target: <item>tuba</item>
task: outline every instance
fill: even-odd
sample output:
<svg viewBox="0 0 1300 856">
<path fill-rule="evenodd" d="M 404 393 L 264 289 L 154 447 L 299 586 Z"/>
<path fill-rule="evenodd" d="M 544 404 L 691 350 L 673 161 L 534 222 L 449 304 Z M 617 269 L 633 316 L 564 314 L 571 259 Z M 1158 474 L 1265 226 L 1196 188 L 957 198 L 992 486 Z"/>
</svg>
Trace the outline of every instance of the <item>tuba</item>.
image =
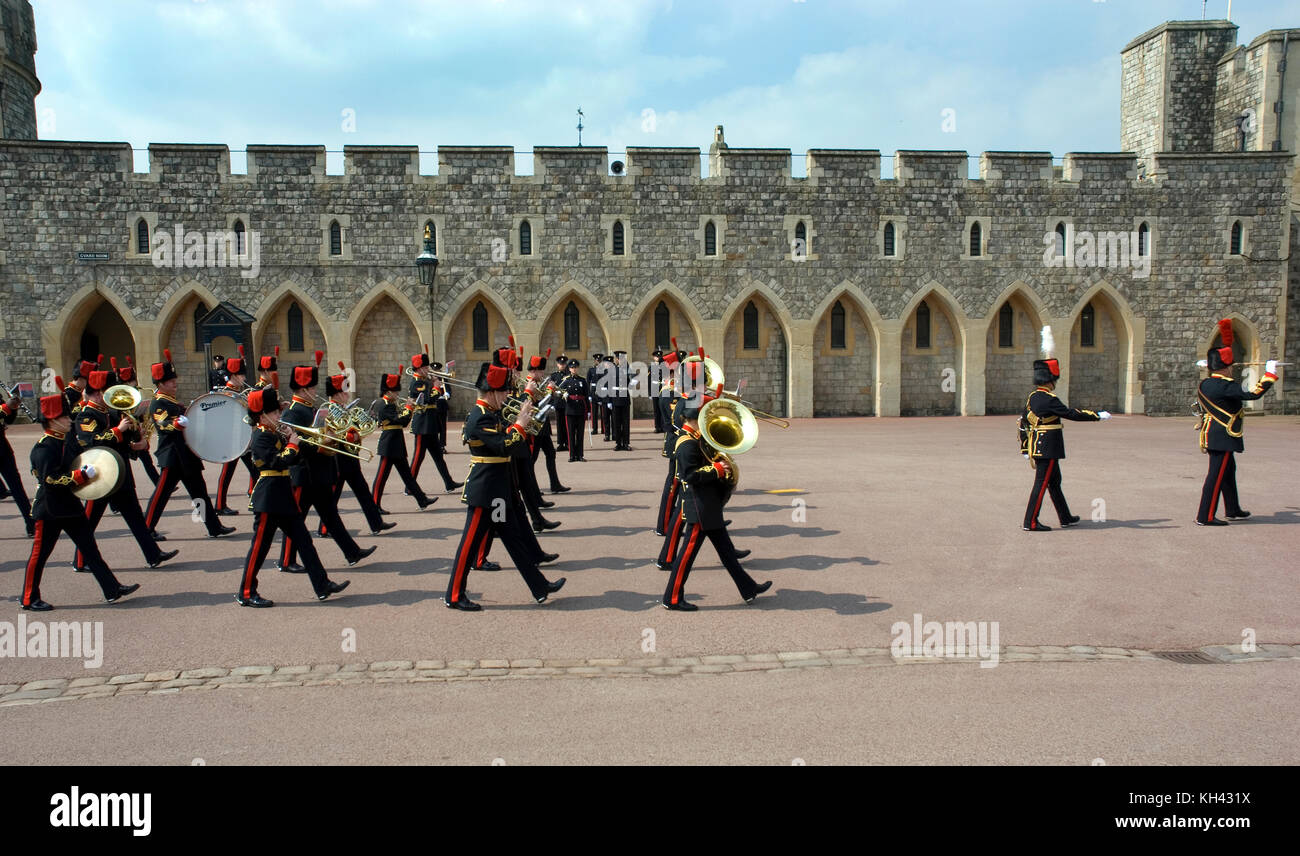
<svg viewBox="0 0 1300 856">
<path fill-rule="evenodd" d="M 701 408 L 698 420 L 702 437 L 712 450 L 711 461 L 725 461 L 730 470 L 725 482 L 733 490 L 739 483 L 739 469 L 733 458 L 753 448 L 757 441 L 758 433 L 757 419 L 747 407 L 733 400 L 723 398 L 708 402 Z"/>
</svg>

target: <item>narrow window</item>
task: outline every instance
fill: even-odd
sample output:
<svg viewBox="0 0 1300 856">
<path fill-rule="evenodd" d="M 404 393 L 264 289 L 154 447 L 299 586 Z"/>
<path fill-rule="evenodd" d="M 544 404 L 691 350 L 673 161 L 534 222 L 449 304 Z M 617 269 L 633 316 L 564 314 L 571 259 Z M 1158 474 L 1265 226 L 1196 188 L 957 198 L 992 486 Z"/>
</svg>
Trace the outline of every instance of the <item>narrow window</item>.
<svg viewBox="0 0 1300 856">
<path fill-rule="evenodd" d="M 743 313 L 743 349 L 757 349 L 759 345 L 758 322 L 758 310 L 751 300 L 746 306 Z"/>
<path fill-rule="evenodd" d="M 999 348 L 1010 348 L 1014 347 L 1013 343 L 1014 323 L 1014 312 L 1010 302 L 1004 304 L 999 313 Z"/>
<path fill-rule="evenodd" d="M 292 352 L 299 352 L 304 350 L 303 312 L 298 304 L 294 301 L 289 308 L 287 314 L 288 338 L 288 350 Z"/>
<path fill-rule="evenodd" d="M 846 312 L 841 302 L 837 301 L 832 309 L 831 316 L 831 349 L 846 349 L 845 320 Z"/>
<path fill-rule="evenodd" d="M 479 300 L 472 311 L 473 351 L 478 352 L 485 352 L 489 350 L 488 313 L 483 303 Z"/>
<path fill-rule="evenodd" d="M 519 247 L 520 255 L 532 255 L 531 225 L 526 219 L 520 223 L 519 230 Z"/>
<path fill-rule="evenodd" d="M 1235 221 L 1232 227 L 1230 242 L 1230 254 L 1235 255 L 1242 255 L 1242 225 L 1240 221 Z"/>
<path fill-rule="evenodd" d="M 342 255 L 342 247 L 341 228 L 337 220 L 331 222 L 329 229 L 330 237 L 330 255 Z"/>
<path fill-rule="evenodd" d="M 808 256 L 809 250 L 807 239 L 807 229 L 804 221 L 799 221 L 796 226 L 795 231 L 795 244 L 792 255 L 795 256 Z"/>
<path fill-rule="evenodd" d="M 654 316 L 655 332 L 654 341 L 657 349 L 664 349 L 669 347 L 671 341 L 670 324 L 670 312 L 664 301 L 660 301 L 656 308 Z"/>
<path fill-rule="evenodd" d="M 981 256 L 982 247 L 982 232 L 980 223 L 976 222 L 971 225 L 969 241 L 969 255 L 973 257 Z"/>
<path fill-rule="evenodd" d="M 567 305 L 564 314 L 564 346 L 567 351 L 572 351 L 581 348 L 580 323 L 580 312 L 574 301 L 570 301 Z"/>
<path fill-rule="evenodd" d="M 615 255 L 624 255 L 625 248 L 624 243 L 624 228 L 621 221 L 615 221 L 612 228 L 612 253 Z"/>
<path fill-rule="evenodd" d="M 236 256 L 242 256 L 246 253 L 245 246 L 245 227 L 241 219 L 237 219 L 233 227 L 234 239 L 234 251 Z"/>
<path fill-rule="evenodd" d="M 883 235 L 883 252 L 885 256 L 892 257 L 896 255 L 895 234 L 895 227 L 892 221 L 886 223 Z"/>
<path fill-rule="evenodd" d="M 150 253 L 149 228 L 147 223 L 144 218 L 140 218 L 137 222 L 136 229 L 137 254 L 145 255 Z"/>
<path fill-rule="evenodd" d="M 1064 222 L 1059 222 L 1055 228 L 1056 240 L 1056 256 L 1059 258 L 1064 258 L 1066 254 L 1066 228 Z"/>
<path fill-rule="evenodd" d="M 931 345 L 931 325 L 930 310 L 926 301 L 922 301 L 917 308 L 916 317 L 916 348 L 920 350 L 929 349 Z"/>
<path fill-rule="evenodd" d="M 431 244 L 432 250 L 436 255 L 437 249 L 437 239 L 436 226 L 432 220 L 427 220 L 425 226 L 431 239 Z"/>
<path fill-rule="evenodd" d="M 203 351 L 203 345 L 200 322 L 208 314 L 209 309 L 204 302 L 199 301 L 195 308 L 193 315 L 194 337 L 194 349 L 197 351 Z"/>
<path fill-rule="evenodd" d="M 716 227 L 713 221 L 708 221 L 705 226 L 704 241 L 704 254 L 708 256 L 713 256 L 717 255 L 717 244 Z"/>
<path fill-rule="evenodd" d="M 1095 347 L 1095 312 L 1092 304 L 1090 302 L 1082 311 L 1080 318 L 1080 347 L 1085 348 L 1090 348 Z"/>
<path fill-rule="evenodd" d="M 1140 224 L 1138 231 L 1138 255 L 1141 257 L 1147 256 L 1149 252 L 1149 228 L 1148 223 L 1144 222 Z"/>
</svg>

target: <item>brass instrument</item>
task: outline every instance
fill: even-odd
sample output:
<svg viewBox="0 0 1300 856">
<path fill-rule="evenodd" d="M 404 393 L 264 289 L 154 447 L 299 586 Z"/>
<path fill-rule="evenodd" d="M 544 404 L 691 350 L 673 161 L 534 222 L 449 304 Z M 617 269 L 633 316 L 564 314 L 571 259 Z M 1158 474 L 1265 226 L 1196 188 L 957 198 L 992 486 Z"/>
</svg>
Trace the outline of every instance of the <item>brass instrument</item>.
<svg viewBox="0 0 1300 856">
<path fill-rule="evenodd" d="M 353 443 L 334 436 L 326 430 L 322 430 L 281 421 L 276 424 L 276 430 L 288 440 L 290 431 L 298 434 L 304 443 L 364 461 L 373 460 L 374 452 L 358 443 Z"/>
<path fill-rule="evenodd" d="M 698 421 L 702 438 L 714 451 L 710 460 L 725 462 L 730 470 L 725 480 L 729 487 L 734 489 L 739 483 L 739 468 L 732 457 L 750 450 L 756 444 L 758 436 L 757 419 L 744 404 L 724 398 L 707 402 L 700 411 Z"/>
<path fill-rule="evenodd" d="M 535 435 L 544 428 L 555 406 L 551 400 L 553 393 L 549 393 L 538 401 L 528 424 L 524 429 L 529 435 Z M 525 400 L 531 400 L 528 395 L 517 397 L 512 397 L 504 403 L 501 409 L 502 418 L 508 424 L 516 421 Z"/>
<path fill-rule="evenodd" d="M 790 428 L 790 423 L 786 420 L 756 408 L 752 403 L 741 398 L 738 390 L 734 392 L 724 390 L 721 394 L 722 398 L 733 401 L 750 411 L 756 419 L 770 423 L 781 429 L 786 429 Z"/>
<path fill-rule="evenodd" d="M 364 408 L 359 405 L 360 399 L 354 399 L 345 407 L 331 401 L 327 405 L 327 413 L 326 428 L 332 433 L 343 434 L 349 429 L 356 430 L 363 438 L 378 429 L 378 421 Z"/>
<path fill-rule="evenodd" d="M 445 373 L 430 370 L 431 376 L 446 385 L 472 390 L 477 394 L 479 391 L 477 386 L 474 382 L 456 378 L 454 373 Z"/>
<path fill-rule="evenodd" d="M 109 408 L 120 413 L 125 418 L 131 421 L 134 428 L 140 432 L 140 440 L 147 440 L 149 435 L 146 431 L 143 423 L 137 412 L 143 402 L 143 394 L 135 387 L 128 384 L 118 384 L 105 390 L 103 394 L 104 403 Z M 153 424 L 150 418 L 147 423 Z"/>
<path fill-rule="evenodd" d="M 725 377 L 721 366 L 711 358 L 694 355 L 682 360 L 682 364 L 703 362 L 705 370 L 704 385 L 705 391 L 715 389 L 725 384 Z M 683 389 L 685 390 L 686 384 L 683 380 Z"/>
</svg>

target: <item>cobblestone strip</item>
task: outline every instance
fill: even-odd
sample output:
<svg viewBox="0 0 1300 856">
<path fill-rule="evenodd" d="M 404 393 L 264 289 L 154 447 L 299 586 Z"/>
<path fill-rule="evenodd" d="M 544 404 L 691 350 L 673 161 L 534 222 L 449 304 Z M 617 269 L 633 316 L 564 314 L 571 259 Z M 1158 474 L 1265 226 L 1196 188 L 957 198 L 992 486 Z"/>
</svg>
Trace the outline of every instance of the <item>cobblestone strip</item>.
<svg viewBox="0 0 1300 856">
<path fill-rule="evenodd" d="M 0 707 L 113 696 L 161 695 L 218 690 L 242 690 L 286 686 L 331 686 L 364 684 L 571 678 L 647 678 L 850 667 L 974 664 L 982 662 L 974 657 L 893 657 L 889 648 L 840 649 L 675 657 L 563 659 L 397 660 L 366 663 L 298 665 L 247 665 L 230 668 L 212 667 L 105 676 L 33 680 L 22 684 L 0 684 Z M 1163 663 L 1151 650 L 1084 645 L 1042 646 L 1009 646 L 999 649 L 997 665 L 1026 662 L 1134 661 Z M 1300 658 L 1300 645 L 1261 644 L 1252 652 L 1242 652 L 1240 646 L 1212 645 L 1198 649 L 1224 665 Z"/>
</svg>

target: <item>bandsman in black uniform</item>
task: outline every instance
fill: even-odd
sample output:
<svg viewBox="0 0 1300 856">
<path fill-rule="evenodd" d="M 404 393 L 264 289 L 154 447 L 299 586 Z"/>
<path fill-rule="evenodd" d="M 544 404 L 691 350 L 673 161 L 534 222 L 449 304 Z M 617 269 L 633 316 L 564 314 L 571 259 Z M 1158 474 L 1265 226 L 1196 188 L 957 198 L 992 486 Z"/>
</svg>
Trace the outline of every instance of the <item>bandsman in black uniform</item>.
<svg viewBox="0 0 1300 856">
<path fill-rule="evenodd" d="M 338 583 L 329 580 L 303 521 L 293 494 L 289 469 L 298 463 L 299 449 L 298 434 L 292 433 L 287 441 L 278 430 L 280 404 L 273 389 L 268 387 L 249 393 L 247 419 L 255 425 L 250 446 L 255 465 L 259 467 L 259 478 L 254 490 L 253 507 L 255 515 L 252 542 L 243 568 L 240 588 L 234 599 L 243 607 L 271 607 L 275 603 L 260 596 L 257 589 L 258 572 L 267 555 L 277 529 L 283 532 L 285 539 L 296 542 L 314 591 L 319 600 L 325 600 L 331 595 L 342 591 L 350 584 L 348 580 Z"/>
<path fill-rule="evenodd" d="M 184 485 L 191 499 L 202 501 L 203 521 L 210 537 L 216 537 L 234 532 L 234 528 L 222 525 L 207 495 L 202 462 L 185 443 L 183 433 L 188 423 L 184 407 L 176 400 L 177 377 L 169 348 L 164 350 L 165 362 L 151 364 L 151 372 L 156 388 L 150 413 L 159 439 L 157 457 L 162 470 L 146 514 L 146 523 L 152 533 L 156 533 L 156 528 L 168 501 L 179 483 Z"/>
<path fill-rule="evenodd" d="M 384 521 L 374 500 L 358 459 L 347 455 L 336 455 L 340 478 L 334 484 L 334 496 L 336 508 L 345 483 L 350 487 L 365 517 L 372 535 L 377 535 L 384 531 L 395 527 L 396 523 Z M 344 390 L 347 374 L 341 374 L 326 377 L 326 396 L 341 408 L 349 404 L 348 394 Z M 356 428 L 349 428 L 343 438 L 351 443 L 360 443 L 363 438 Z M 323 538 L 328 532 L 323 521 L 318 531 Z M 338 361 L 339 370 L 346 372 L 343 362 Z"/>
<path fill-rule="evenodd" d="M 236 516 L 239 512 L 228 505 L 227 495 L 238 462 L 242 462 L 249 475 L 248 495 L 250 495 L 257 476 L 257 471 L 252 462 L 250 453 L 246 452 L 238 458 L 224 463 L 221 470 L 215 506 L 218 514 L 222 516 Z M 246 379 L 247 370 L 243 346 L 238 345 L 240 357 L 226 359 L 225 371 L 227 379 L 222 389 L 225 393 L 236 396 L 241 396 L 247 386 Z"/>
<path fill-rule="evenodd" d="M 403 371 L 399 366 L 397 374 L 386 374 L 381 377 L 379 422 L 381 433 L 378 445 L 378 453 L 381 459 L 373 490 L 372 498 L 383 515 L 382 497 L 389 474 L 395 469 L 406 487 L 407 492 L 415 498 L 421 510 L 433 504 L 437 499 L 427 497 L 411 475 L 403 432 L 413 416 L 414 402 L 401 403 L 398 397 Z"/>
<path fill-rule="evenodd" d="M 676 523 L 671 515 L 676 503 L 677 493 L 676 468 L 674 453 L 680 429 L 679 415 L 676 411 L 678 403 L 675 378 L 685 352 L 670 351 L 660 363 L 664 374 L 659 394 L 654 401 L 658 421 L 664 426 L 664 438 L 661 454 L 667 461 L 667 470 L 654 530 L 655 534 L 665 538 Z"/>
<path fill-rule="evenodd" d="M 438 416 L 439 402 L 446 406 L 442 388 L 435 384 L 426 345 L 426 352 L 414 355 L 411 359 L 412 369 L 415 375 L 410 384 L 408 392 L 409 398 L 416 403 L 413 408 L 410 425 L 414 440 L 414 456 L 410 466 L 412 475 L 417 481 L 422 462 L 426 454 L 432 457 L 447 492 L 452 492 L 463 485 L 452 478 L 444 457 L 444 442 L 440 436 L 440 431 L 445 435 L 445 427 L 440 429 Z"/>
<path fill-rule="evenodd" d="M 662 603 L 668 610 L 693 611 L 699 608 L 686 600 L 684 587 L 703 540 L 709 539 L 745 602 L 750 603 L 772 586 L 770 581 L 759 584 L 745 572 L 738 560 L 742 554 L 736 550 L 727 531 L 722 509 L 732 492 L 726 481 L 730 471 L 724 460 L 714 462 L 696 422 L 703 404 L 712 399 L 706 395 L 697 395 L 678 404 L 683 413 L 682 435 L 678 438 L 674 454 L 681 483 L 683 515 L 687 526 L 684 545 L 673 566 Z"/>
<path fill-rule="evenodd" d="M 563 414 L 565 407 L 558 391 L 559 382 L 555 378 L 555 374 L 549 375 L 545 372 L 550 351 L 546 356 L 534 355 L 529 362 L 529 382 L 527 391 L 535 406 L 548 394 L 552 395 L 553 412 Z M 556 464 L 556 447 L 552 438 L 551 422 L 548 418 L 532 441 L 532 460 L 535 465 L 539 455 L 544 455 L 550 486 L 550 492 L 555 493 L 567 492 L 572 489 L 561 484 Z"/>
<path fill-rule="evenodd" d="M 581 363 L 576 359 L 570 359 L 567 365 L 570 374 L 561 382 L 559 388 L 564 397 L 568 428 L 569 462 L 585 462 L 583 443 L 590 389 L 587 380 L 577 373 Z"/>
<path fill-rule="evenodd" d="M 429 366 L 432 375 L 430 379 L 433 398 L 434 412 L 438 433 L 438 447 L 441 453 L 445 456 L 447 452 L 446 444 L 447 422 L 450 406 L 451 386 L 434 373 L 444 372 L 444 365 L 434 360 Z M 456 483 L 458 488 L 462 483 Z"/>
<path fill-rule="evenodd" d="M 664 540 L 655 564 L 661 570 L 670 570 L 676 563 L 683 535 L 686 528 L 682 502 L 682 486 L 676 453 L 679 440 L 685 436 L 683 426 L 687 403 L 697 395 L 703 384 L 705 373 L 703 364 L 699 362 L 679 362 L 677 366 L 677 398 L 671 406 L 669 429 L 665 438 L 665 445 L 669 458 L 669 469 L 671 484 L 666 485 L 667 497 L 661 496 L 661 502 L 665 503 L 666 516 L 661 512 Z"/>
<path fill-rule="evenodd" d="M 611 421 L 610 432 L 615 443 L 615 451 L 632 451 L 630 443 L 631 396 L 634 380 L 630 374 L 630 367 L 626 359 L 627 351 L 616 351 L 609 369 L 612 380 L 609 403 Z"/>
<path fill-rule="evenodd" d="M 586 378 L 589 398 L 588 403 L 591 412 L 592 436 L 596 436 L 604 430 L 603 425 L 606 419 L 606 414 L 603 397 L 598 392 L 600 381 L 599 377 L 602 367 L 604 355 L 597 353 L 592 355 L 593 363 L 586 373 Z"/>
<path fill-rule="evenodd" d="M 511 389 L 509 366 L 483 363 L 476 384 L 481 394 L 466 418 L 462 438 L 470 448 L 471 464 L 461 499 L 467 506 L 466 526 L 455 556 L 452 573 L 444 600 L 449 608 L 474 611 L 482 608 L 469 599 L 467 591 L 468 574 L 480 551 L 481 542 L 491 534 L 502 541 L 536 601 L 542 604 L 565 584 L 565 578 L 550 583 L 538 568 L 527 546 L 526 517 L 517 500 L 509 460 L 529 455 L 525 429 L 533 412 L 530 400 L 523 403 L 515 423 L 509 426 L 502 425 L 500 410 Z"/>
<path fill-rule="evenodd" d="M 73 464 L 78 452 L 76 444 L 66 442 L 72 418 L 65 396 L 62 392 L 39 399 L 44 433 L 34 446 L 30 455 L 31 468 L 37 484 L 33 512 L 35 531 L 30 555 L 26 567 L 20 603 L 23 610 L 46 611 L 54 608 L 41 598 L 40 586 L 45 565 L 61 533 L 66 531 L 78 549 L 83 552 L 89 568 L 100 586 L 106 602 L 111 603 L 139 589 L 139 584 L 121 585 L 100 554 L 91 529 L 85 518 L 85 509 L 72 489 L 99 476 L 93 467 L 74 468 Z M 62 378 L 56 378 L 59 386 L 63 385 Z"/>
<path fill-rule="evenodd" d="M 1235 453 L 1244 452 L 1244 411 L 1242 402 L 1262 398 L 1278 378 L 1276 360 L 1267 360 L 1264 377 L 1248 392 L 1233 375 L 1233 334 L 1230 320 L 1224 319 L 1219 323 L 1221 347 L 1211 348 L 1207 355 L 1207 366 L 1211 375 L 1201 381 L 1198 390 L 1198 403 L 1202 411 L 1202 425 L 1199 433 L 1200 449 L 1209 454 L 1209 466 L 1195 523 L 1204 526 L 1225 526 L 1227 522 L 1216 519 L 1219 496 L 1223 498 L 1225 515 L 1228 520 L 1248 519 L 1250 512 L 1241 509 L 1236 482 Z"/>
<path fill-rule="evenodd" d="M 226 359 L 223 355 L 215 354 L 212 358 L 212 365 L 209 371 L 209 390 L 218 390 L 224 388 L 230 378 L 225 366 Z"/>
<path fill-rule="evenodd" d="M 656 381 L 663 382 L 664 360 L 664 353 L 662 349 L 656 349 L 652 354 L 657 370 L 660 374 L 658 378 L 651 377 L 651 399 L 654 427 L 654 433 L 664 433 L 666 424 L 663 419 L 663 412 L 659 404 L 662 394 L 662 385 L 658 386 L 654 385 Z"/>
<path fill-rule="evenodd" d="M 14 452 L 5 434 L 6 426 L 14 423 L 21 409 L 18 395 L 11 395 L 8 401 L 0 406 L 0 476 L 19 509 L 25 523 L 28 537 L 33 537 L 35 532 L 30 502 L 18 471 Z"/>
<path fill-rule="evenodd" d="M 104 391 L 118 382 L 116 374 L 109 371 L 93 371 L 88 373 L 84 403 L 76 419 L 77 454 L 86 449 L 99 446 L 111 449 L 121 456 L 124 464 L 122 480 L 117 490 L 105 497 L 85 501 L 85 515 L 92 534 L 98 527 L 106 508 L 111 507 L 121 515 L 140 548 L 148 567 L 156 568 L 179 553 L 175 550 L 163 552 L 151 536 L 140 507 L 133 474 L 129 465 L 131 446 L 139 437 L 138 426 L 130 416 L 112 414 L 103 400 Z M 79 549 L 74 556 L 74 565 L 79 572 L 87 569 L 87 556 Z"/>
<path fill-rule="evenodd" d="M 336 504 L 335 489 L 339 476 L 334 449 L 312 442 L 300 443 L 296 462 L 291 469 L 291 485 L 306 530 L 305 519 L 312 508 L 316 509 L 323 527 L 341 550 L 348 565 L 353 566 L 376 551 L 375 547 L 360 548 L 341 521 Z M 313 428 L 316 414 L 315 388 L 319 385 L 319 366 L 325 352 L 317 350 L 315 354 L 316 364 L 295 366 L 291 375 L 290 384 L 293 391 L 290 408 L 281 415 L 281 421 L 296 427 Z M 296 564 L 298 542 L 286 534 L 277 568 L 286 572 L 302 572 L 303 568 Z"/>
<path fill-rule="evenodd" d="M 97 369 L 103 358 L 101 354 L 96 362 L 84 360 L 79 361 L 74 371 L 72 382 L 63 387 L 63 394 L 68 404 L 70 415 L 75 419 L 76 415 L 82 404 L 89 373 Z"/>
<path fill-rule="evenodd" d="M 1052 352 L 1050 328 L 1043 328 L 1044 351 L 1050 358 L 1036 360 L 1033 365 L 1035 389 L 1028 399 L 1022 420 L 1023 454 L 1030 459 L 1035 469 L 1035 480 L 1029 499 L 1022 528 L 1026 531 L 1050 531 L 1051 527 L 1041 524 L 1038 519 L 1045 495 L 1050 494 L 1062 528 L 1078 524 L 1081 518 L 1071 513 L 1061 488 L 1060 461 L 1065 458 L 1062 420 L 1081 421 L 1099 421 L 1111 418 L 1110 412 L 1070 408 L 1055 395 L 1054 388 L 1060 375 L 1059 362 L 1049 356 Z"/>
<path fill-rule="evenodd" d="M 560 452 L 567 451 L 569 434 L 567 414 L 567 410 L 561 398 L 561 404 L 556 408 L 555 451 Z M 568 375 L 568 356 L 561 354 L 556 361 L 556 368 L 549 376 L 550 383 L 557 389 Z"/>
<path fill-rule="evenodd" d="M 159 479 L 159 474 L 155 466 L 149 444 L 149 439 L 146 435 L 130 446 L 131 458 L 139 460 L 152 484 L 156 486 Z M 125 358 L 126 365 L 121 367 L 117 365 L 115 359 L 111 360 L 112 367 L 118 374 L 118 382 L 139 389 L 138 383 L 132 357 L 128 354 Z M 145 431 L 146 425 L 145 421 L 150 419 L 149 415 L 151 404 L 146 398 L 134 416 L 142 433 Z"/>
</svg>

